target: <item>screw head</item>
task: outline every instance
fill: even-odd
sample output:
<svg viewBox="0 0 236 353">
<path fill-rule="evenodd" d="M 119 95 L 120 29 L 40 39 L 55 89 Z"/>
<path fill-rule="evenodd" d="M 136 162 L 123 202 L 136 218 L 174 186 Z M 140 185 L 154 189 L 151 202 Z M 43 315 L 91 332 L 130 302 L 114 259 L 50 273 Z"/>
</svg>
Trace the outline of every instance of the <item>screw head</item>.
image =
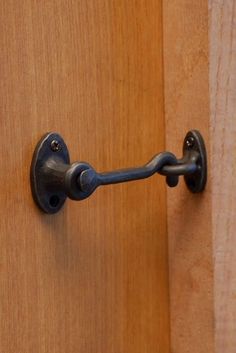
<svg viewBox="0 0 236 353">
<path fill-rule="evenodd" d="M 194 146 L 195 140 L 193 136 L 189 136 L 191 137 L 188 137 L 186 141 L 186 145 L 188 149 L 192 148 Z"/>
<path fill-rule="evenodd" d="M 50 144 L 51 149 L 53 152 L 57 152 L 61 150 L 61 146 L 58 140 L 52 140 L 51 145 Z"/>
</svg>

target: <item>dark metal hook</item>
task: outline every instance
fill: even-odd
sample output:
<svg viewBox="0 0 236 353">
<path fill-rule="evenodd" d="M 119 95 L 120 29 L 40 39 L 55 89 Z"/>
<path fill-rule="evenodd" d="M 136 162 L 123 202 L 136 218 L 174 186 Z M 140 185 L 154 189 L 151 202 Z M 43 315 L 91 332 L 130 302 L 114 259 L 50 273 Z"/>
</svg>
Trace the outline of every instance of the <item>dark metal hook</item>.
<svg viewBox="0 0 236 353">
<path fill-rule="evenodd" d="M 141 167 L 132 168 L 117 170 L 109 172 L 98 173 L 90 165 L 87 170 L 82 171 L 77 180 L 78 186 L 81 192 L 79 199 L 83 199 L 91 195 L 99 185 L 106 185 L 126 182 L 135 180 L 144 179 L 150 177 L 156 173 L 159 173 L 168 176 L 167 181 L 168 185 L 172 187 L 177 185 L 178 181 L 178 176 L 183 175 L 192 174 L 196 172 L 198 167 L 196 163 L 196 160 L 198 156 L 198 152 L 191 154 L 192 160 L 185 162 L 181 160 L 178 161 L 172 153 L 168 152 L 164 152 L 156 155 L 145 165 Z"/>
<path fill-rule="evenodd" d="M 194 130 L 189 132 L 184 140 L 183 155 L 182 159 L 177 159 L 175 155 L 169 152 L 163 152 L 156 155 L 144 166 L 99 173 L 88 163 L 82 162 L 69 163 L 69 154 L 66 145 L 60 135 L 53 133 L 48 133 L 41 139 L 36 148 L 33 158 L 31 169 L 31 185 L 34 198 L 37 204 L 44 212 L 51 213 L 57 212 L 63 205 L 67 196 L 72 199 L 77 200 L 82 200 L 90 196 L 99 186 L 104 185 L 119 183 L 148 178 L 154 174 L 158 173 L 166 176 L 167 184 L 172 187 L 177 186 L 179 175 L 184 175 L 187 186 L 193 192 L 199 192 L 204 189 L 206 181 L 206 154 L 204 142 L 199 132 Z"/>
</svg>

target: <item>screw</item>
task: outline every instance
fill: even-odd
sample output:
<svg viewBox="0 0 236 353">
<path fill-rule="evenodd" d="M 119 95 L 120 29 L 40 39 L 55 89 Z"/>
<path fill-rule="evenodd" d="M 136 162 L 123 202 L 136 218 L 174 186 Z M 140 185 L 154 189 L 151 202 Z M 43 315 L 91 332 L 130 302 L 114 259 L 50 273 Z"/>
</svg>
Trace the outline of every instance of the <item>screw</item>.
<svg viewBox="0 0 236 353">
<path fill-rule="evenodd" d="M 188 137 L 186 141 L 186 145 L 188 149 L 192 148 L 194 146 L 195 140 L 193 136 L 189 136 L 191 137 Z"/>
<path fill-rule="evenodd" d="M 54 140 L 51 142 L 51 150 L 54 152 L 59 152 L 57 151 L 61 150 L 61 146 L 59 142 L 60 141 Z"/>
</svg>

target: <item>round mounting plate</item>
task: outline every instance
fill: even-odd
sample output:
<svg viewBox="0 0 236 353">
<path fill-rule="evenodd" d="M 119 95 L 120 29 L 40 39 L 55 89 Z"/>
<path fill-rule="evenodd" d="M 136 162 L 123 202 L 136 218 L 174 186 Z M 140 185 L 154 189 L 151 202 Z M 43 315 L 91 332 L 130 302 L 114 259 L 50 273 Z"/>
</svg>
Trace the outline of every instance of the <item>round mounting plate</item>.
<svg viewBox="0 0 236 353">
<path fill-rule="evenodd" d="M 42 172 L 46 162 L 52 158 L 53 159 L 68 164 L 70 163 L 69 153 L 66 145 L 64 141 L 60 135 L 53 132 L 51 132 L 44 135 L 38 143 L 35 149 L 32 160 L 30 174 L 32 195 L 36 203 L 43 212 L 52 214 L 58 212 L 61 208 L 65 201 L 67 196 L 63 191 L 57 190 L 52 190 L 49 188 L 47 188 L 47 181 L 44 176 L 46 174 L 42 173 Z"/>
<path fill-rule="evenodd" d="M 204 191 L 207 180 L 207 159 L 206 150 L 203 138 L 199 131 L 195 130 L 190 130 L 187 134 L 184 140 L 183 149 L 183 156 L 188 151 L 194 151 L 198 152 L 199 156 L 197 161 L 198 169 L 194 174 L 186 175 L 184 176 L 186 184 L 189 190 L 194 193 L 198 193 Z"/>
</svg>

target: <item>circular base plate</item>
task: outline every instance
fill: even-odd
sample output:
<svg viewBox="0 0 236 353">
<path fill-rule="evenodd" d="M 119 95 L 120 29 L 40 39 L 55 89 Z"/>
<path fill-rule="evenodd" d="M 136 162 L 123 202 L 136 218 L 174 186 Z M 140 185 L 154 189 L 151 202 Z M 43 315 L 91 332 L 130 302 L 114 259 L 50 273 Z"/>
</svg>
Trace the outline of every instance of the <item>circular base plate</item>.
<svg viewBox="0 0 236 353">
<path fill-rule="evenodd" d="M 183 146 L 183 155 L 184 155 L 189 151 L 194 151 L 198 152 L 199 156 L 198 161 L 197 159 L 198 170 L 194 174 L 186 175 L 185 176 L 185 181 L 188 188 L 191 192 L 196 193 L 201 192 L 204 190 L 207 180 L 207 161 L 206 150 L 205 146 L 204 141 L 199 131 L 195 130 L 193 130 L 188 132 L 185 138 Z"/>
<path fill-rule="evenodd" d="M 35 149 L 31 165 L 31 170 L 30 174 L 32 195 L 36 203 L 43 212 L 52 214 L 58 212 L 61 208 L 65 201 L 67 196 L 63 191 L 53 190 L 47 187 L 47 181 L 45 178 L 45 173 L 42 172 L 46 162 L 52 158 L 58 161 L 66 164 L 70 163 L 69 153 L 66 145 L 64 141 L 59 134 L 50 132 L 44 135 L 37 145 Z"/>
</svg>

